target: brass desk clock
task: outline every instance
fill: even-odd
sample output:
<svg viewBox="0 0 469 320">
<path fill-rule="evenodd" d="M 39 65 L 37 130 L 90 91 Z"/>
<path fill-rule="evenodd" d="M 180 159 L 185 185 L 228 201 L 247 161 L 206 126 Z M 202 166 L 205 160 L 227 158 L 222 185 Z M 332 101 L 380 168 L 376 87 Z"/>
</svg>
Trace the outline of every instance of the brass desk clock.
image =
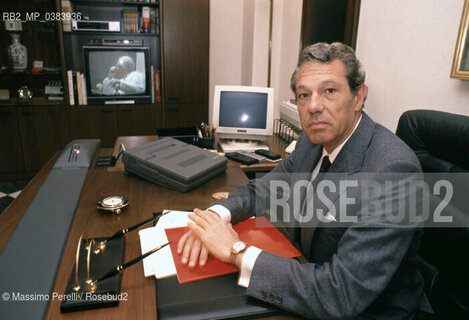
<svg viewBox="0 0 469 320">
<path fill-rule="evenodd" d="M 122 196 L 114 195 L 110 196 L 108 196 L 104 198 L 97 202 L 97 208 L 100 210 L 107 211 L 116 214 L 120 214 L 121 212 L 129 203 L 128 199 Z"/>
</svg>

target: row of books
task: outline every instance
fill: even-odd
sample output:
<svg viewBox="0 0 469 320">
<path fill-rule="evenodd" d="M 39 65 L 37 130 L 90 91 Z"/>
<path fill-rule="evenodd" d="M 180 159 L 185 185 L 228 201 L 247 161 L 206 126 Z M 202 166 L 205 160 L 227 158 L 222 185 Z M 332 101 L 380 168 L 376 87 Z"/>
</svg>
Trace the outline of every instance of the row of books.
<svg viewBox="0 0 469 320">
<path fill-rule="evenodd" d="M 69 70 L 67 71 L 70 105 L 87 105 L 87 97 L 86 84 L 86 80 L 83 73 L 77 71 Z"/>
<path fill-rule="evenodd" d="M 129 8 L 121 10 L 121 31 L 127 33 L 148 33 L 159 34 L 159 14 L 157 9 L 153 7 L 144 6 L 140 8 Z"/>
</svg>

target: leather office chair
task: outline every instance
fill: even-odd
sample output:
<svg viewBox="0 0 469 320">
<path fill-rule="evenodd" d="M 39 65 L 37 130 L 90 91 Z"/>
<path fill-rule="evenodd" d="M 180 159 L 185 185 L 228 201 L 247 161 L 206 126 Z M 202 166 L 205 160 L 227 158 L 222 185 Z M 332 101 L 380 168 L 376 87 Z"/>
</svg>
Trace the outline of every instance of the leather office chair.
<svg viewBox="0 0 469 320">
<path fill-rule="evenodd" d="M 457 223 L 468 226 L 469 214 L 469 175 L 462 175 L 456 173 L 469 173 L 469 117 L 445 112 L 429 110 L 412 110 L 406 112 L 400 117 L 396 134 L 413 149 L 419 159 L 427 181 L 434 179 L 448 178 L 452 182 L 454 189 L 454 195 L 450 204 L 443 210 L 442 215 L 451 214 Z M 469 228 L 465 227 L 447 228 L 424 228 L 420 251 L 421 259 L 419 268 L 425 280 L 425 290 L 438 319 L 469 319 Z M 439 198 L 433 197 L 429 208 L 433 209 L 441 202 Z M 439 173 L 436 177 L 426 173 Z"/>
</svg>

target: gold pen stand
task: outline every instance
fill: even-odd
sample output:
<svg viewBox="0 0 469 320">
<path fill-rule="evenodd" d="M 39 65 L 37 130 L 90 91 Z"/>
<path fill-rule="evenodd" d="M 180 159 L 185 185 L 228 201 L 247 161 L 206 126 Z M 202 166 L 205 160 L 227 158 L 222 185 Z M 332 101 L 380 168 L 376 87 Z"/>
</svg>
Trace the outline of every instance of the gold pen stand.
<svg viewBox="0 0 469 320">
<path fill-rule="evenodd" d="M 60 309 L 62 313 L 91 309 L 117 306 L 119 302 L 122 274 L 120 273 L 96 284 L 96 280 L 105 274 L 112 268 L 123 263 L 125 248 L 125 237 L 121 237 L 107 242 L 104 250 L 97 250 L 102 242 L 109 238 L 100 238 L 88 239 L 82 235 L 77 246 L 74 267 L 69 279 Z"/>
</svg>

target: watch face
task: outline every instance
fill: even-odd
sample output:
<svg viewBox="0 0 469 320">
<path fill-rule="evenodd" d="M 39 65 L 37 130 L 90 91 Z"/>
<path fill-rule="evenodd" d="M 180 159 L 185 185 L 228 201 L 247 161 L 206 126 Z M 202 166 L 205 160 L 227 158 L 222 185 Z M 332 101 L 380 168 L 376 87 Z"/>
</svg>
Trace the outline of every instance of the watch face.
<svg viewBox="0 0 469 320">
<path fill-rule="evenodd" d="M 242 251 L 246 248 L 246 244 L 245 243 L 241 241 L 237 241 L 237 242 L 233 244 L 232 249 L 232 250 L 234 253 L 238 253 Z"/>
<path fill-rule="evenodd" d="M 124 198 L 120 196 L 111 196 L 104 198 L 102 201 L 103 206 L 110 207 L 114 207 L 122 205 L 124 201 Z"/>
<path fill-rule="evenodd" d="M 125 197 L 119 196 L 108 196 L 99 201 L 98 201 L 97 205 L 98 209 L 108 211 L 119 214 L 123 208 L 127 206 L 128 205 L 128 201 Z"/>
</svg>

